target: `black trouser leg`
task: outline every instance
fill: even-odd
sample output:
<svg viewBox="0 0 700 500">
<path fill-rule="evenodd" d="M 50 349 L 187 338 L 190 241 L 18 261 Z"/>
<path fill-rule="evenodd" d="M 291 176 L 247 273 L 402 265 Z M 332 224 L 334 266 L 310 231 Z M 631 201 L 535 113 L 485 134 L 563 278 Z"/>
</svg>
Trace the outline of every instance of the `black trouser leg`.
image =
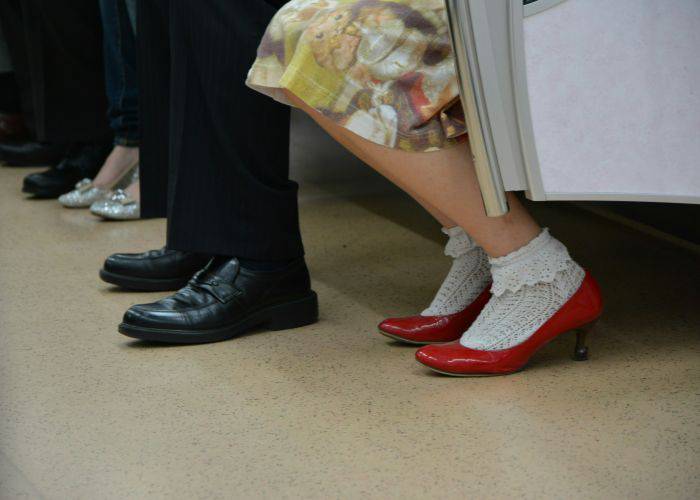
<svg viewBox="0 0 700 500">
<path fill-rule="evenodd" d="M 0 113 L 15 114 L 21 112 L 20 96 L 14 73 L 0 73 Z"/>
<path fill-rule="evenodd" d="M 2 22 L 0 22 L 0 114 L 16 114 L 21 111 L 21 107 L 19 89 L 15 78 L 10 55 L 9 50 L 2 32 Z"/>
<path fill-rule="evenodd" d="M 141 213 L 143 218 L 163 217 L 167 216 L 167 207 L 170 131 L 170 29 L 169 0 L 139 0 L 137 13 L 138 33 L 137 39 L 138 51 L 139 82 L 140 152 L 140 173 Z"/>
<path fill-rule="evenodd" d="M 22 7 L 19 0 L 0 0 L 0 23 L 9 51 L 14 73 L 14 79 L 18 86 L 21 108 L 26 125 L 30 130 L 34 129 L 33 95 L 29 67 L 29 58 L 24 26 Z"/>
<path fill-rule="evenodd" d="M 111 134 L 106 117 L 107 105 L 102 56 L 102 38 L 100 16 L 97 2 L 93 0 L 72 0 L 68 2 L 58 2 L 54 0 L 21 0 L 24 32 L 36 132 L 39 140 L 58 143 L 87 142 L 108 139 Z"/>
<path fill-rule="evenodd" d="M 197 2 L 186 0 L 172 0 L 170 4 L 172 57 L 171 120 L 168 245 L 175 249 L 264 260 L 287 260 L 304 255 L 298 223 L 297 184 L 289 180 L 289 109 L 245 86 L 246 75 L 255 58 L 257 45 L 276 9 L 264 0 L 208 0 Z"/>
</svg>

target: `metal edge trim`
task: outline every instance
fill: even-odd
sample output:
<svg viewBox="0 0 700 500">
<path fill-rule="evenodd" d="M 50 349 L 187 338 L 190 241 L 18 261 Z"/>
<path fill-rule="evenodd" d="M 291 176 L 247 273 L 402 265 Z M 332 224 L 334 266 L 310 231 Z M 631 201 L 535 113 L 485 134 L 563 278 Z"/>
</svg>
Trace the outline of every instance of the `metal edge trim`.
<svg viewBox="0 0 700 500">
<path fill-rule="evenodd" d="M 526 196 L 533 201 L 546 201 L 547 197 L 539 165 L 539 159 L 536 144 L 530 104 L 529 86 L 527 76 L 525 44 L 524 39 L 524 13 L 522 0 L 507 0 L 510 2 L 511 54 L 512 73 L 513 77 L 512 87 L 517 115 L 516 119 L 520 136 L 520 143 L 526 177 L 529 188 L 526 192 Z"/>
<path fill-rule="evenodd" d="M 690 204 L 700 204 L 700 196 L 684 195 L 668 195 L 649 193 L 643 193 L 639 194 L 635 193 L 610 192 L 602 193 L 587 193 L 547 192 L 547 201 L 600 201 L 623 202 L 640 202 L 663 203 Z"/>
<path fill-rule="evenodd" d="M 538 1 L 524 6 L 524 13 L 525 17 L 537 14 L 555 6 L 567 0 L 538 0 Z M 520 1 L 521 7 L 522 5 L 522 1 Z"/>
<path fill-rule="evenodd" d="M 496 154 L 483 90 L 477 53 L 472 14 L 473 10 L 472 2 L 485 0 L 446 0 L 450 32 L 454 49 L 455 61 L 460 90 L 476 171 L 480 186 L 486 214 L 492 218 L 508 214 L 509 208 Z"/>
</svg>

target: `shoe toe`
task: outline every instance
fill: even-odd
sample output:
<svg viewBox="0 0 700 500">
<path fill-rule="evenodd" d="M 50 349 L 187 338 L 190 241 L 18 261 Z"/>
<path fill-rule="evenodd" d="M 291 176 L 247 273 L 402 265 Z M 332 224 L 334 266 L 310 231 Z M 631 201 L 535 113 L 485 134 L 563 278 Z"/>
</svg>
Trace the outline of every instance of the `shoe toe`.
<svg viewBox="0 0 700 500">
<path fill-rule="evenodd" d="M 131 275 L 133 272 L 133 266 L 129 264 L 131 263 L 133 259 L 129 259 L 125 254 L 115 254 L 108 256 L 103 265 L 103 269 L 108 272 L 112 273 L 121 274 L 126 274 Z"/>
<path fill-rule="evenodd" d="M 153 304 L 135 305 L 125 312 L 123 319 L 123 323 L 133 326 L 156 329 L 176 330 L 187 326 L 182 320 L 182 315 L 164 307 L 161 304 L 155 303 Z"/>
<path fill-rule="evenodd" d="M 95 215 L 102 216 L 107 212 L 109 205 L 107 201 L 98 201 L 93 203 L 90 207 L 90 211 Z"/>
<path fill-rule="evenodd" d="M 434 370 L 448 374 L 459 374 L 464 372 L 465 368 L 464 363 L 468 364 L 472 361 L 470 355 L 472 351 L 462 346 L 459 341 L 444 344 L 426 346 L 418 350 L 415 355 L 418 362 Z"/>
<path fill-rule="evenodd" d="M 123 318 L 123 322 L 133 326 L 152 327 L 156 327 L 163 323 L 163 311 L 158 309 L 156 304 L 145 304 L 141 305 L 136 305 L 127 310 Z"/>
<path fill-rule="evenodd" d="M 428 345 L 418 350 L 415 355 L 416 359 L 419 363 L 423 364 L 432 368 L 437 368 L 441 363 L 440 346 L 434 345 Z"/>
<path fill-rule="evenodd" d="M 382 331 L 394 335 L 401 335 L 406 333 L 406 329 L 403 324 L 404 322 L 399 318 L 389 318 L 379 323 L 378 328 Z"/>
<path fill-rule="evenodd" d="M 71 208 L 80 208 L 84 206 L 79 196 L 74 192 L 70 192 L 59 196 L 58 200 L 64 207 Z"/>
<path fill-rule="evenodd" d="M 44 183 L 44 178 L 42 174 L 36 173 L 35 174 L 31 174 L 25 177 L 23 181 L 23 185 L 25 189 L 30 189 L 42 187 Z"/>
<path fill-rule="evenodd" d="M 151 312 L 142 305 L 133 306 L 126 311 L 123 317 L 123 323 L 135 326 L 148 326 L 152 323 Z"/>
</svg>

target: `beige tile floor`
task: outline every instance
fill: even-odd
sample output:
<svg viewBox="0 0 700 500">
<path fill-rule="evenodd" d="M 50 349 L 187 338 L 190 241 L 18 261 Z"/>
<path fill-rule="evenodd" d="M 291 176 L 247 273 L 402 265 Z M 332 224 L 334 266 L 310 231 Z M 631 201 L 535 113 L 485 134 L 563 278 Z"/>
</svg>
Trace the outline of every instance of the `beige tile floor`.
<svg viewBox="0 0 700 500">
<path fill-rule="evenodd" d="M 564 338 L 542 350 L 527 371 L 502 378 L 454 379 L 433 375 L 413 361 L 413 349 L 397 345 L 376 334 L 374 326 L 384 315 L 416 312 L 426 303 L 446 269 L 437 228 L 411 203 L 400 196 L 328 197 L 335 189 L 305 187 L 302 216 L 310 266 L 322 304 L 320 323 L 297 331 L 252 334 L 226 343 L 188 347 L 159 347 L 131 341 L 115 332 L 122 313 L 131 304 L 152 300 L 157 295 L 125 293 L 100 283 L 96 275 L 103 258 L 112 251 L 146 249 L 162 245 L 164 222 L 106 223 L 97 220 L 84 211 L 60 209 L 55 201 L 25 201 L 16 189 L 26 169 L 1 168 L 0 173 L 0 498 L 516 498 L 700 498 L 700 269 L 698 256 L 566 205 L 538 206 L 537 213 L 599 277 L 607 297 L 607 313 L 592 347 L 592 359 L 585 364 L 569 361 L 572 339 Z"/>
</svg>

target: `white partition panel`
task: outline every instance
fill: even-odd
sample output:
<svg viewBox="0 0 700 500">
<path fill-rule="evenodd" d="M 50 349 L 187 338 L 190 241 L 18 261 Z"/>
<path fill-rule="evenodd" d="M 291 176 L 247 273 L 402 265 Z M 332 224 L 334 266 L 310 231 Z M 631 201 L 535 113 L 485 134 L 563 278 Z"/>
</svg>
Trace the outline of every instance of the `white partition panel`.
<svg viewBox="0 0 700 500">
<path fill-rule="evenodd" d="M 529 102 L 537 161 L 533 175 L 539 176 L 544 192 L 534 196 L 541 199 L 598 199 L 700 202 L 700 0 L 568 0 L 524 19 L 524 44 Z"/>
</svg>

